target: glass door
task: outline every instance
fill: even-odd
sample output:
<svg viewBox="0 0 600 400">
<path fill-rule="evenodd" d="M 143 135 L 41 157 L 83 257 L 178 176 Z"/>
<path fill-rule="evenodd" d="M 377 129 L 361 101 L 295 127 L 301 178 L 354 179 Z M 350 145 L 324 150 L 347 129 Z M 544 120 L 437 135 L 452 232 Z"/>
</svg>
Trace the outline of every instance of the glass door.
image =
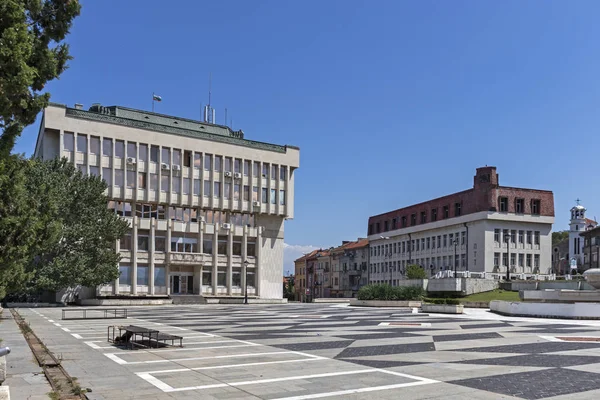
<svg viewBox="0 0 600 400">
<path fill-rule="evenodd" d="M 178 275 L 172 275 L 170 276 L 171 290 L 171 294 L 179 294 L 180 292 L 180 276 Z"/>
<path fill-rule="evenodd" d="M 187 293 L 192 294 L 194 293 L 193 286 L 194 286 L 193 283 L 194 277 L 192 276 L 187 276 Z"/>
</svg>

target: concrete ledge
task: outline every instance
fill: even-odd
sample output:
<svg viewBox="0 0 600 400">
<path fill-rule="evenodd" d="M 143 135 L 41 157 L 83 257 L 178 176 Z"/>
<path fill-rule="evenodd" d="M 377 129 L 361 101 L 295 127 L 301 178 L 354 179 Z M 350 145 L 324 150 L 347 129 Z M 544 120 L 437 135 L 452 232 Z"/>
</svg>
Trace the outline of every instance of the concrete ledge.
<svg viewBox="0 0 600 400">
<path fill-rule="evenodd" d="M 600 290 L 562 290 L 548 289 L 546 290 L 524 290 L 519 292 L 520 298 L 525 301 L 544 302 L 592 302 L 596 303 L 600 302 Z"/>
<path fill-rule="evenodd" d="M 135 298 L 130 299 L 86 299 L 78 300 L 76 304 L 83 306 L 130 306 L 153 305 L 159 305 L 172 304 L 174 300 L 170 299 L 153 299 Z"/>
<path fill-rule="evenodd" d="M 244 297 L 230 297 L 232 298 L 224 297 L 205 297 L 206 303 L 209 304 L 244 304 Z M 248 304 L 287 304 L 287 298 L 279 299 L 270 299 L 252 298 L 248 298 Z"/>
<path fill-rule="evenodd" d="M 64 306 L 63 304 L 53 303 L 18 303 L 14 302 L 16 303 L 7 303 L 7 307 L 10 308 L 36 308 L 45 307 L 43 308 L 50 307 L 60 307 Z"/>
<path fill-rule="evenodd" d="M 422 304 L 421 311 L 427 313 L 434 313 L 455 314 L 463 314 L 464 307 L 463 305 L 443 304 Z"/>
<path fill-rule="evenodd" d="M 489 302 L 461 302 L 462 305 L 466 308 L 485 308 L 485 309 L 489 308 Z"/>
<path fill-rule="evenodd" d="M 600 319 L 600 303 L 559 303 L 513 302 L 495 300 L 490 303 L 490 311 L 502 315 L 524 317 L 550 318 L 573 319 L 584 319 L 595 320 Z"/>
<path fill-rule="evenodd" d="M 314 303 L 349 303 L 351 302 L 351 298 L 318 298 L 313 300 Z"/>
<path fill-rule="evenodd" d="M 418 301 L 399 301 L 377 300 L 366 300 L 350 299 L 350 306 L 377 307 L 406 307 L 417 308 L 421 307 L 422 302 Z"/>
<path fill-rule="evenodd" d="M 10 400 L 10 395 L 9 386 L 0 386 L 0 400 Z"/>
</svg>

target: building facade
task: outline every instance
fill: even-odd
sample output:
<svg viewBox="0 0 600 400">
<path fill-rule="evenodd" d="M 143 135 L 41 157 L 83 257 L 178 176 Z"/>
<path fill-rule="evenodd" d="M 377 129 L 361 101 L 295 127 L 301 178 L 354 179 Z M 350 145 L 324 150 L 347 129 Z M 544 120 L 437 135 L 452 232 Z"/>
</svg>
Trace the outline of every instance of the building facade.
<svg viewBox="0 0 600 400">
<path fill-rule="evenodd" d="M 584 241 L 580 234 L 584 231 L 594 228 L 597 224 L 595 221 L 586 218 L 585 213 L 588 210 L 577 201 L 577 205 L 576 205 L 570 209 L 571 215 L 569 227 L 569 265 L 576 265 L 578 270 L 586 269 L 584 259 Z"/>
<path fill-rule="evenodd" d="M 585 232 L 581 232 L 580 235 L 583 240 L 584 244 L 583 251 L 583 264 L 581 270 L 582 271 L 592 268 L 600 268 L 600 227 L 592 227 L 590 224 L 589 227 Z"/>
<path fill-rule="evenodd" d="M 97 296 L 153 296 L 177 294 L 194 294 L 208 296 L 242 296 L 248 278 L 249 295 L 264 298 L 282 298 L 284 220 L 294 217 L 294 176 L 299 164 L 299 151 L 298 147 L 274 145 L 245 139 L 242 131 L 233 131 L 229 127 L 117 106 L 106 107 L 96 104 L 86 111 L 79 104 L 73 108 L 52 103 L 44 112 L 36 145 L 35 156 L 44 159 L 65 157 L 85 173 L 101 176 L 107 182 L 108 207 L 130 221 L 131 231 L 116 246 L 122 257 L 119 267 L 120 276 L 114 283 L 97 288 Z"/>
<path fill-rule="evenodd" d="M 369 241 L 365 238 L 360 238 L 356 241 L 350 242 L 345 245 L 340 255 L 339 266 L 340 266 L 339 279 L 339 288 L 338 297 L 344 297 L 351 298 L 356 297 L 359 289 L 368 283 L 369 247 Z"/>
<path fill-rule="evenodd" d="M 551 273 L 551 231 L 554 220 L 554 204 L 552 191 L 500 186 L 496 167 L 477 168 L 472 189 L 467 190 L 371 217 L 368 223 L 368 235 L 370 251 L 369 282 L 383 282 L 397 284 L 397 280 L 405 278 L 406 266 L 413 264 L 420 265 L 432 276 L 443 270 L 500 273 L 505 272 L 508 264 L 512 273 Z"/>
<path fill-rule="evenodd" d="M 295 267 L 295 281 L 296 301 L 306 302 L 308 297 L 310 293 L 306 290 L 311 286 L 307 285 L 308 280 L 307 265 L 307 260 L 312 257 L 316 255 L 319 250 L 314 250 L 307 254 L 306 254 L 299 258 L 294 261 Z"/>
</svg>

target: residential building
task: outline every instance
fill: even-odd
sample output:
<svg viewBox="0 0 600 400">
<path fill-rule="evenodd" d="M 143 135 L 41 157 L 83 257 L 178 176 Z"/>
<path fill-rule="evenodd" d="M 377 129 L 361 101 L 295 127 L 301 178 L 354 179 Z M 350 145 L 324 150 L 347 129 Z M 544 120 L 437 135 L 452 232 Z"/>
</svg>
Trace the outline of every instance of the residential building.
<svg viewBox="0 0 600 400">
<path fill-rule="evenodd" d="M 97 288 L 96 296 L 153 296 L 183 294 L 194 294 L 206 296 L 243 296 L 247 266 L 249 295 L 270 299 L 281 299 L 284 237 L 284 221 L 294 217 L 294 176 L 299 164 L 299 151 L 297 147 L 276 145 L 246 139 L 242 131 L 204 121 L 198 121 L 118 106 L 105 107 L 97 104 L 85 111 L 80 104 L 72 108 L 64 105 L 51 104 L 44 110 L 34 156 L 44 159 L 65 157 L 84 173 L 101 176 L 108 185 L 109 208 L 129 221 L 132 229 L 115 247 L 122 257 L 119 278 L 113 283 Z"/>
<path fill-rule="evenodd" d="M 307 290 L 310 286 L 307 285 L 307 259 L 315 255 L 319 250 L 314 250 L 307 254 L 306 254 L 294 261 L 295 267 L 295 281 L 296 301 L 307 302 L 307 296 L 310 294 Z"/>
<path fill-rule="evenodd" d="M 369 247 L 369 240 L 365 238 L 360 238 L 356 241 L 350 242 L 344 246 L 340 256 L 339 263 L 341 267 L 339 274 L 339 288 L 338 297 L 346 297 L 351 298 L 356 296 L 359 289 L 368 283 Z"/>
<path fill-rule="evenodd" d="M 331 266 L 330 289 L 330 297 L 343 297 L 343 293 L 340 289 L 340 259 L 344 252 L 344 248 L 351 242 L 349 241 L 342 241 L 341 245 L 330 250 Z"/>
<path fill-rule="evenodd" d="M 600 268 L 600 227 L 598 226 L 593 227 L 589 224 L 589 229 L 585 231 L 580 233 L 580 235 L 584 240 L 584 246 L 583 250 L 584 254 L 583 261 L 583 265 L 580 271 L 581 272 L 591 268 Z"/>
<path fill-rule="evenodd" d="M 312 302 L 314 298 L 318 297 L 317 292 L 318 292 L 319 284 L 317 277 L 318 256 L 319 252 L 324 251 L 322 249 L 310 253 L 306 258 L 306 292 L 305 302 Z"/>
<path fill-rule="evenodd" d="M 326 298 L 330 297 L 330 268 L 331 258 L 329 250 L 322 250 L 316 253 L 316 268 L 315 293 L 315 298 Z"/>
<path fill-rule="evenodd" d="M 496 167 L 487 166 L 477 169 L 472 188 L 456 193 L 370 217 L 368 224 L 368 235 L 370 251 L 370 282 L 394 282 L 395 277 L 404 277 L 407 265 L 416 264 L 426 269 L 430 276 L 442 270 L 500 273 L 505 272 L 509 264 L 512 273 L 551 273 L 551 230 L 554 219 L 554 204 L 552 191 L 500 186 Z"/>
</svg>

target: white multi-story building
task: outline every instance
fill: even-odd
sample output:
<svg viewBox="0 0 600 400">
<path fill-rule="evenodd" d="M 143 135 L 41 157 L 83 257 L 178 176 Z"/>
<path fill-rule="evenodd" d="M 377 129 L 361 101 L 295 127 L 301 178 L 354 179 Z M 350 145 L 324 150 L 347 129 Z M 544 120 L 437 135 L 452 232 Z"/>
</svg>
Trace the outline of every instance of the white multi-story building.
<svg viewBox="0 0 600 400">
<path fill-rule="evenodd" d="M 97 296 L 153 296 L 181 294 L 193 294 L 207 296 L 242 296 L 247 283 L 249 295 L 269 299 L 282 299 L 284 221 L 294 216 L 294 174 L 299 165 L 299 151 L 298 147 L 269 144 L 245 139 L 242 131 L 233 131 L 229 127 L 117 106 L 106 107 L 96 104 L 86 111 L 78 104 L 73 108 L 51 103 L 44 111 L 34 155 L 43 159 L 65 157 L 85 173 L 100 175 L 108 184 L 109 207 L 130 221 L 131 231 L 116 246 L 121 255 L 120 276 L 114 283 L 97 288 Z"/>
<path fill-rule="evenodd" d="M 442 270 L 451 270 L 477 272 L 505 273 L 509 264 L 511 273 L 551 273 L 551 230 L 554 219 L 553 193 L 549 191 L 500 186 L 495 167 L 477 168 L 473 188 L 460 192 L 369 218 L 368 236 L 370 247 L 369 281 L 397 284 L 397 280 L 405 278 L 406 266 L 413 264 L 422 266 L 431 276 Z"/>
</svg>

